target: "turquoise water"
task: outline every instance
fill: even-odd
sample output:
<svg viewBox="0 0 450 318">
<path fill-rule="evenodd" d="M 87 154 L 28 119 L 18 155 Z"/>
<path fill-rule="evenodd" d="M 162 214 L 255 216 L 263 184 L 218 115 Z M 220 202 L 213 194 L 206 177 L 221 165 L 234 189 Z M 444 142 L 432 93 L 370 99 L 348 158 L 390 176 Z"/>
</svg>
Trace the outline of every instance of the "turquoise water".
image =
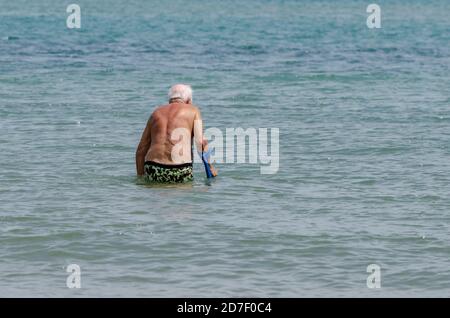
<svg viewBox="0 0 450 318">
<path fill-rule="evenodd" d="M 320 296 L 450 296 L 450 159 L 450 33 L 450 1 L 377 1 L 381 8 L 382 29 L 367 29 L 366 22 L 368 1 L 148 1 L 73 1 L 81 6 L 82 26 L 79 30 L 66 29 L 66 2 L 54 1 L 0 1 L 0 296 L 80 297 L 85 296 L 207 297 L 250 296 L 291 297 Z M 145 186 L 135 179 L 134 152 L 145 123 L 154 106 L 165 102 L 168 86 L 181 81 L 193 85 L 195 103 L 201 107 L 206 127 L 274 127 L 280 129 L 280 170 L 274 175 L 261 175 L 257 164 L 219 164 L 220 177 L 210 183 L 205 180 L 202 166 L 195 165 L 195 183 L 183 186 Z M 66 288 L 66 268 L 70 263 L 81 266 L 81 289 Z M 381 289 L 368 289 L 366 283 L 368 264 L 381 266 Z"/>
</svg>

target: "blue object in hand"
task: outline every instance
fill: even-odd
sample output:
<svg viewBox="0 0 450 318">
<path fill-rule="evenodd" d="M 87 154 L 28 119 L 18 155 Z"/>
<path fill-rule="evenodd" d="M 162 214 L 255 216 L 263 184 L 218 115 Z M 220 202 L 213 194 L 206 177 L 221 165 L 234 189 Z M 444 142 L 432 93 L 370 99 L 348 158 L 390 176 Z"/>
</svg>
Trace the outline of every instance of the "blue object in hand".
<svg viewBox="0 0 450 318">
<path fill-rule="evenodd" d="M 211 149 L 206 152 L 202 152 L 202 159 L 205 169 L 207 178 L 212 178 L 214 177 L 211 171 L 210 167 L 208 163 L 208 161 L 210 158 L 211 153 Z"/>
</svg>

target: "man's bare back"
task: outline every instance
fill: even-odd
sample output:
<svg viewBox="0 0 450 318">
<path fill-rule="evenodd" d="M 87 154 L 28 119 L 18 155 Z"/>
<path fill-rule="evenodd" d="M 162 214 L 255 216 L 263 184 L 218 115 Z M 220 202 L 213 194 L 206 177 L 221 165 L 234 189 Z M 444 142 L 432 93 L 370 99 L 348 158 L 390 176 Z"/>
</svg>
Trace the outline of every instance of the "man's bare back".
<svg viewBox="0 0 450 318">
<path fill-rule="evenodd" d="M 191 88 L 185 85 L 179 84 L 172 87 L 169 95 L 186 92 L 187 98 L 183 98 L 175 97 L 170 99 L 169 104 L 158 107 L 153 113 L 148 121 L 140 142 L 136 152 L 136 164 L 137 174 L 141 176 L 147 174 L 147 170 L 156 173 L 166 175 L 162 177 L 158 176 L 161 179 L 167 178 L 171 179 L 173 177 L 167 175 L 173 175 L 176 169 L 190 168 L 188 174 L 189 180 L 192 174 L 192 139 L 194 139 L 196 146 L 199 151 L 207 151 L 207 142 L 203 138 L 202 120 L 200 112 L 198 108 L 192 104 Z M 211 164 L 210 167 L 215 177 L 216 173 Z M 184 173 L 177 171 L 177 176 Z M 147 162 L 150 168 L 147 169 Z M 166 169 L 162 172 L 158 170 Z"/>
<path fill-rule="evenodd" d="M 194 123 L 195 120 L 201 120 L 200 113 L 197 107 L 191 104 L 187 104 L 180 100 L 175 100 L 168 104 L 157 108 L 153 113 L 148 121 L 136 153 L 137 158 L 141 159 L 142 167 L 145 161 L 151 161 L 168 165 L 172 165 L 192 162 L 191 152 Z M 175 159 L 173 156 L 172 149 L 176 146 L 181 149 Z M 143 174 L 143 167 L 141 171 L 137 161 L 138 174 Z"/>
<path fill-rule="evenodd" d="M 193 105 L 175 101 L 170 104 L 160 107 L 154 111 L 149 121 L 151 128 L 151 142 L 150 147 L 145 157 L 145 161 L 152 161 L 165 164 L 179 164 L 188 162 L 192 162 L 191 152 L 191 142 L 193 134 L 194 121 L 199 119 L 199 109 Z M 174 145 L 182 143 L 183 149 L 187 149 L 189 153 L 181 153 L 179 160 L 174 160 L 172 153 Z"/>
</svg>

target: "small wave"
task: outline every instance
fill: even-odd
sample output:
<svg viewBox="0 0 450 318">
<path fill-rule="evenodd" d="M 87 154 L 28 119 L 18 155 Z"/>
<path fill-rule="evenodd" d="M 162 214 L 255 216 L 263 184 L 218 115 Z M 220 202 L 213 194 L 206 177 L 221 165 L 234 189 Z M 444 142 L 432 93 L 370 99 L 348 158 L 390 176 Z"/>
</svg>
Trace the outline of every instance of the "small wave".
<svg viewBox="0 0 450 318">
<path fill-rule="evenodd" d="M 267 52 L 261 45 L 251 44 L 247 44 L 245 45 L 241 45 L 235 46 L 233 54 L 247 54 L 258 55 L 267 53 Z"/>
<path fill-rule="evenodd" d="M 19 40 L 19 37 L 15 36 L 5 36 L 7 37 L 3 37 L 2 40 L 8 41 Z"/>
</svg>

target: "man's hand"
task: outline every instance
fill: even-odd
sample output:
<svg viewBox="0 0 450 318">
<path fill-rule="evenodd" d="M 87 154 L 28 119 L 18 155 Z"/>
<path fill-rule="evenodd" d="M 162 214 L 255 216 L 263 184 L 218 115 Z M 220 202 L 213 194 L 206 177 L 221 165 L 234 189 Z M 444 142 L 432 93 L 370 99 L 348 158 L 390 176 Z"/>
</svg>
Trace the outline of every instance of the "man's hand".
<svg viewBox="0 0 450 318">
<path fill-rule="evenodd" d="M 214 178 L 215 177 L 218 175 L 217 170 L 211 165 L 213 164 L 208 163 L 212 174 Z"/>
<path fill-rule="evenodd" d="M 218 175 L 217 171 L 212 164 L 208 158 L 208 164 L 210 169 L 213 176 L 214 177 L 216 177 Z M 208 150 L 208 143 L 207 139 L 203 139 L 202 142 L 202 148 L 203 152 L 207 152 Z"/>
</svg>

